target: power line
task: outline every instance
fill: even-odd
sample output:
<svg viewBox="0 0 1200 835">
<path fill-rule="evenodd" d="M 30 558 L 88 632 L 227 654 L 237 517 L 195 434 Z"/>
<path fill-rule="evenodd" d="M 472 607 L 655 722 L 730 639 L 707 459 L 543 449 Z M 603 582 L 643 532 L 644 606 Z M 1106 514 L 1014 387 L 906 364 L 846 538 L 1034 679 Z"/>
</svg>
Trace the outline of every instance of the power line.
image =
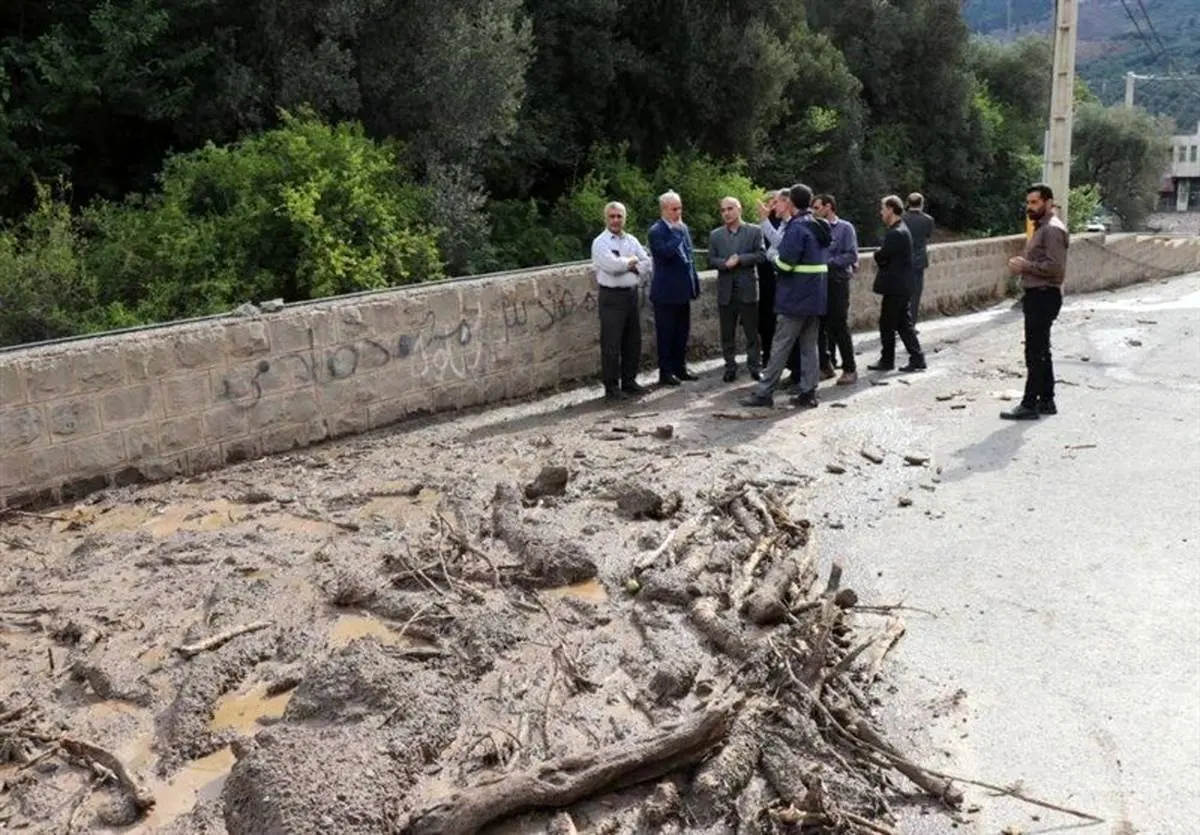
<svg viewBox="0 0 1200 835">
<path fill-rule="evenodd" d="M 1153 48 L 1134 15 L 1128 4 L 1127 0 L 1121 0 L 1122 6 L 1130 20 L 1133 24 L 1141 41 L 1146 48 L 1152 60 L 1156 60 L 1157 56 Z"/>
<path fill-rule="evenodd" d="M 1148 26 L 1159 46 L 1162 54 L 1168 58 L 1168 63 L 1173 66 L 1173 60 L 1169 54 L 1167 48 L 1158 33 L 1156 29 L 1145 5 L 1144 0 L 1136 0 L 1142 12 Z"/>
</svg>

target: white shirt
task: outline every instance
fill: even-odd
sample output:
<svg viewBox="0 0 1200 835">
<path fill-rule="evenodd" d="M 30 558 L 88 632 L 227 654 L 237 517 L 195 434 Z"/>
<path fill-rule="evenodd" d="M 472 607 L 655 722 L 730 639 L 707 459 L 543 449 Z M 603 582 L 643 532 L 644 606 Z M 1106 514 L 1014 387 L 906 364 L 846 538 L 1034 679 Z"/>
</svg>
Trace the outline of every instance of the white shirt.
<svg viewBox="0 0 1200 835">
<path fill-rule="evenodd" d="M 637 287 L 640 283 L 649 279 L 652 268 L 652 262 L 647 252 L 633 235 L 625 233 L 619 236 L 606 229 L 593 240 L 591 255 L 592 264 L 595 271 L 598 284 L 603 287 L 620 288 Z M 628 269 L 628 257 L 637 257 L 637 274 Z"/>
<path fill-rule="evenodd" d="M 760 222 L 760 224 L 767 246 L 767 257 L 773 264 L 778 257 L 778 247 L 782 240 L 786 221 L 780 224 L 777 229 L 768 218 Z"/>
</svg>

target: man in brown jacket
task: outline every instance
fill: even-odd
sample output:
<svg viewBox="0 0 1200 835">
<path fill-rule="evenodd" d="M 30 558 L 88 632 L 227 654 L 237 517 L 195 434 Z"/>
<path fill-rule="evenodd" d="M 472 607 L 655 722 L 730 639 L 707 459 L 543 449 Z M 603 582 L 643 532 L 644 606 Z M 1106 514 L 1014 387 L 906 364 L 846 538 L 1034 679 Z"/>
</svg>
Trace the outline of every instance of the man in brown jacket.
<svg viewBox="0 0 1200 835">
<path fill-rule="evenodd" d="M 1052 188 L 1039 182 L 1027 190 L 1027 216 L 1036 224 L 1024 255 L 1011 258 L 1007 264 L 1014 275 L 1019 275 L 1024 293 L 1023 304 L 1027 378 L 1022 402 L 1014 409 L 1000 413 L 1004 420 L 1038 420 L 1039 416 L 1058 414 L 1054 398 L 1054 372 L 1052 363 L 1050 334 L 1052 325 L 1061 309 L 1069 239 L 1068 228 L 1054 213 Z"/>
</svg>

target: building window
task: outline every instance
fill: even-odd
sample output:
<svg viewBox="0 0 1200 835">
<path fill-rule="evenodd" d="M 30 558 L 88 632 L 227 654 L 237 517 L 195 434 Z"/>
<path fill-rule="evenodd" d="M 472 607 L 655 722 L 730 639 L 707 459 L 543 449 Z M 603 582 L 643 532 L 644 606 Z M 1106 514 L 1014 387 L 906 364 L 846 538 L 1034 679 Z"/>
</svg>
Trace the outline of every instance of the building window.
<svg viewBox="0 0 1200 835">
<path fill-rule="evenodd" d="M 1177 158 L 1178 162 L 1182 163 L 1186 161 L 1186 146 L 1179 146 L 1178 151 L 1178 156 Z"/>
<path fill-rule="evenodd" d="M 1195 163 L 1197 160 L 1197 146 L 1193 144 L 1190 148 L 1190 162 Z"/>
</svg>

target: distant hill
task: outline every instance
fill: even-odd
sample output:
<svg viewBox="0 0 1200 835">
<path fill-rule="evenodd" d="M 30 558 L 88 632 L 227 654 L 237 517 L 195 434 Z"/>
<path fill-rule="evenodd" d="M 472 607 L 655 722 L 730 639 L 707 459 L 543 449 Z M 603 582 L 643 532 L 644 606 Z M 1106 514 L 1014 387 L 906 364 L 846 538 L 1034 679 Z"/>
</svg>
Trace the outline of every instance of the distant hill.
<svg viewBox="0 0 1200 835">
<path fill-rule="evenodd" d="M 1131 71 L 1141 75 L 1200 74 L 1200 3 L 1195 0 L 1103 0 L 1080 0 L 1077 70 L 1097 96 L 1108 105 L 1123 100 L 1125 72 Z M 1054 0 L 965 0 L 962 13 L 973 32 L 1002 39 L 1053 31 Z M 1200 118 L 1200 79 L 1188 81 L 1138 80 L 1135 103 L 1154 113 L 1174 118 L 1181 132 L 1194 130 Z"/>
</svg>

